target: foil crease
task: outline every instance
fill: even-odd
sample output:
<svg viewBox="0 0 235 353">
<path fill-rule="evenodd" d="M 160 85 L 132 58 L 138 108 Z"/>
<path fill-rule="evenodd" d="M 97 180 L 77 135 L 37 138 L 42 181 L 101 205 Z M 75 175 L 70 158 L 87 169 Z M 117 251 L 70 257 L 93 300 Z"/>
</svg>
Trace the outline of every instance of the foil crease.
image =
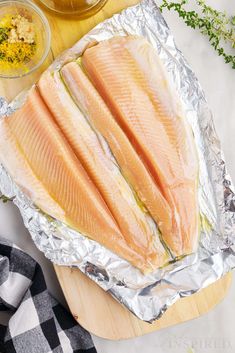
<svg viewBox="0 0 235 353">
<path fill-rule="evenodd" d="M 20 211 L 25 225 L 28 229 L 36 245 L 53 263 L 64 266 L 73 266 L 78 268 L 142 320 L 150 322 L 159 318 L 167 309 L 181 297 L 189 296 L 219 279 L 226 273 L 235 267 L 235 195 L 231 179 L 228 173 L 218 138 L 215 131 L 211 114 L 202 89 L 197 79 L 182 54 L 177 48 L 167 25 L 154 0 L 144 0 L 139 4 L 129 8 L 98 25 L 73 46 L 56 59 L 48 69 L 52 71 L 60 69 L 66 62 L 77 59 L 91 43 L 107 39 L 117 35 L 126 35 L 130 34 L 144 36 L 158 52 L 161 60 L 167 70 L 170 82 L 175 86 L 182 101 L 186 112 L 186 116 L 194 133 L 199 159 L 200 172 L 199 179 L 199 201 L 202 223 L 199 247 L 197 252 L 154 272 L 148 275 L 144 275 L 130 264 L 96 242 L 91 240 L 57 220 L 51 218 L 36 207 L 33 203 L 17 186 L 2 165 L 0 165 L 0 188 L 2 193 L 13 200 Z M 14 110 L 19 108 L 22 101 L 22 95 L 8 105 L 4 99 L 0 99 L 0 116 L 10 115 Z"/>
</svg>

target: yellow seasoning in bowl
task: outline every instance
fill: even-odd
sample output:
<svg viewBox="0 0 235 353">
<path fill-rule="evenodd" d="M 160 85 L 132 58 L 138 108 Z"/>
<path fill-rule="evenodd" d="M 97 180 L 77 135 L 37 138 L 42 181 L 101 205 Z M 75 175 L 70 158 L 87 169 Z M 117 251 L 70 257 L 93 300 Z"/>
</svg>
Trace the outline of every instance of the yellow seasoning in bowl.
<svg viewBox="0 0 235 353">
<path fill-rule="evenodd" d="M 6 70 L 11 69 L 23 68 L 31 59 L 34 55 L 36 51 L 36 33 L 34 24 L 27 18 L 18 14 L 14 16 L 10 15 L 5 15 L 0 21 L 0 64 L 1 68 Z"/>
</svg>

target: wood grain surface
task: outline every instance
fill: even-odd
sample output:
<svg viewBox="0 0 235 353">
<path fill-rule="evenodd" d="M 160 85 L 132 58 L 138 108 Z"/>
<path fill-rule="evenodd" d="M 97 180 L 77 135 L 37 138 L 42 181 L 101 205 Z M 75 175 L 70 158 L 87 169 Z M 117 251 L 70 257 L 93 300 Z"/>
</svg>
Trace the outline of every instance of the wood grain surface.
<svg viewBox="0 0 235 353">
<path fill-rule="evenodd" d="M 152 324 L 149 324 L 138 319 L 131 313 L 114 299 L 112 298 L 110 294 L 103 291 L 98 285 L 88 278 L 78 269 L 66 268 L 59 266 L 55 266 L 56 273 L 71 311 L 76 320 L 85 328 L 92 333 L 100 337 L 116 340 L 131 338 L 143 335 L 147 333 L 187 321 L 195 318 L 206 313 L 217 305 L 225 296 L 230 286 L 232 278 L 231 273 L 203 290 L 189 297 L 178 300 L 174 305 L 170 307 L 160 319 Z"/>
<path fill-rule="evenodd" d="M 181 299 L 168 310 L 162 317 L 162 318 L 153 324 L 148 324 L 139 320 L 118 303 L 111 296 L 82 274 L 79 270 L 68 268 L 55 266 L 56 272 L 70 309 L 77 321 L 88 330 L 98 336 L 114 340 L 129 338 L 142 335 L 146 333 L 183 322 L 197 317 L 207 312 L 222 300 L 230 286 L 232 278 L 231 274 L 226 275 L 225 277 L 198 293 L 188 298 Z M 31 86 L 51 62 L 58 55 L 65 49 L 70 47 L 98 23 L 127 7 L 140 2 L 136 0 L 109 0 L 103 9 L 98 13 L 90 18 L 80 21 L 75 17 L 65 17 L 53 14 L 38 2 L 36 3 L 41 6 L 49 21 L 52 33 L 51 49 L 47 59 L 40 69 L 28 76 L 18 79 L 0 79 L 0 94 L 10 100 L 16 96 L 21 90 Z"/>
</svg>

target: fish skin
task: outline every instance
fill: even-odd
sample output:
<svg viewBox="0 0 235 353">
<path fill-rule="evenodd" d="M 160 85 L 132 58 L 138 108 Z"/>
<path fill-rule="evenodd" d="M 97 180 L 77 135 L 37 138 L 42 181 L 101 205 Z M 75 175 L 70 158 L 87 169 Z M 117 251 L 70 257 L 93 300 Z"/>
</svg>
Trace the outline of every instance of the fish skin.
<svg viewBox="0 0 235 353">
<path fill-rule="evenodd" d="M 96 129 L 92 126 L 86 116 L 77 106 L 68 92 L 62 80 L 59 72 L 50 73 L 45 71 L 38 83 L 39 90 L 42 97 L 53 116 L 56 123 L 59 127 L 72 148 L 77 157 L 98 189 L 112 214 L 128 246 L 145 258 L 145 260 L 153 269 L 164 265 L 168 257 L 164 248 L 159 240 L 156 226 L 147 213 L 139 207 L 132 190 L 124 178 L 106 142 Z"/>
<path fill-rule="evenodd" d="M 149 265 L 143 256 L 130 248 L 123 237 L 107 207 L 96 188 L 79 162 L 57 126 L 35 87 L 33 87 L 22 107 L 10 116 L 0 120 L 0 160 L 6 168 L 9 173 L 27 195 L 46 213 L 66 223 L 83 234 L 105 246 L 115 253 L 121 253 L 125 259 L 144 272 L 149 271 Z"/>
<path fill-rule="evenodd" d="M 162 234 L 164 240 L 173 253 L 177 256 L 185 255 L 196 250 L 199 236 L 199 216 L 197 194 L 198 162 L 192 134 L 187 125 L 181 104 L 176 92 L 169 84 L 169 80 L 153 47 L 143 37 L 128 36 L 124 37 L 114 37 L 110 40 L 104 41 L 86 50 L 82 57 L 82 64 L 93 83 L 109 107 L 116 120 L 129 139 L 156 182 L 171 208 L 173 215 L 173 234 L 167 233 Z"/>
</svg>

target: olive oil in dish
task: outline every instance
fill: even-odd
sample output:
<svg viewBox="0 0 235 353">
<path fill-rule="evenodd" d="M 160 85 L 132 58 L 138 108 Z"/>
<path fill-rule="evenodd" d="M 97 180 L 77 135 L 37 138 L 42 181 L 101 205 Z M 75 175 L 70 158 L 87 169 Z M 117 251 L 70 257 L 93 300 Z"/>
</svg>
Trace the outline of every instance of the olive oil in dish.
<svg viewBox="0 0 235 353">
<path fill-rule="evenodd" d="M 81 18 L 83 18 L 88 17 L 93 15 L 97 12 L 104 6 L 107 1 L 108 0 L 42 0 L 40 1 L 50 9 L 57 12 L 65 14 L 75 15 Z"/>
</svg>

